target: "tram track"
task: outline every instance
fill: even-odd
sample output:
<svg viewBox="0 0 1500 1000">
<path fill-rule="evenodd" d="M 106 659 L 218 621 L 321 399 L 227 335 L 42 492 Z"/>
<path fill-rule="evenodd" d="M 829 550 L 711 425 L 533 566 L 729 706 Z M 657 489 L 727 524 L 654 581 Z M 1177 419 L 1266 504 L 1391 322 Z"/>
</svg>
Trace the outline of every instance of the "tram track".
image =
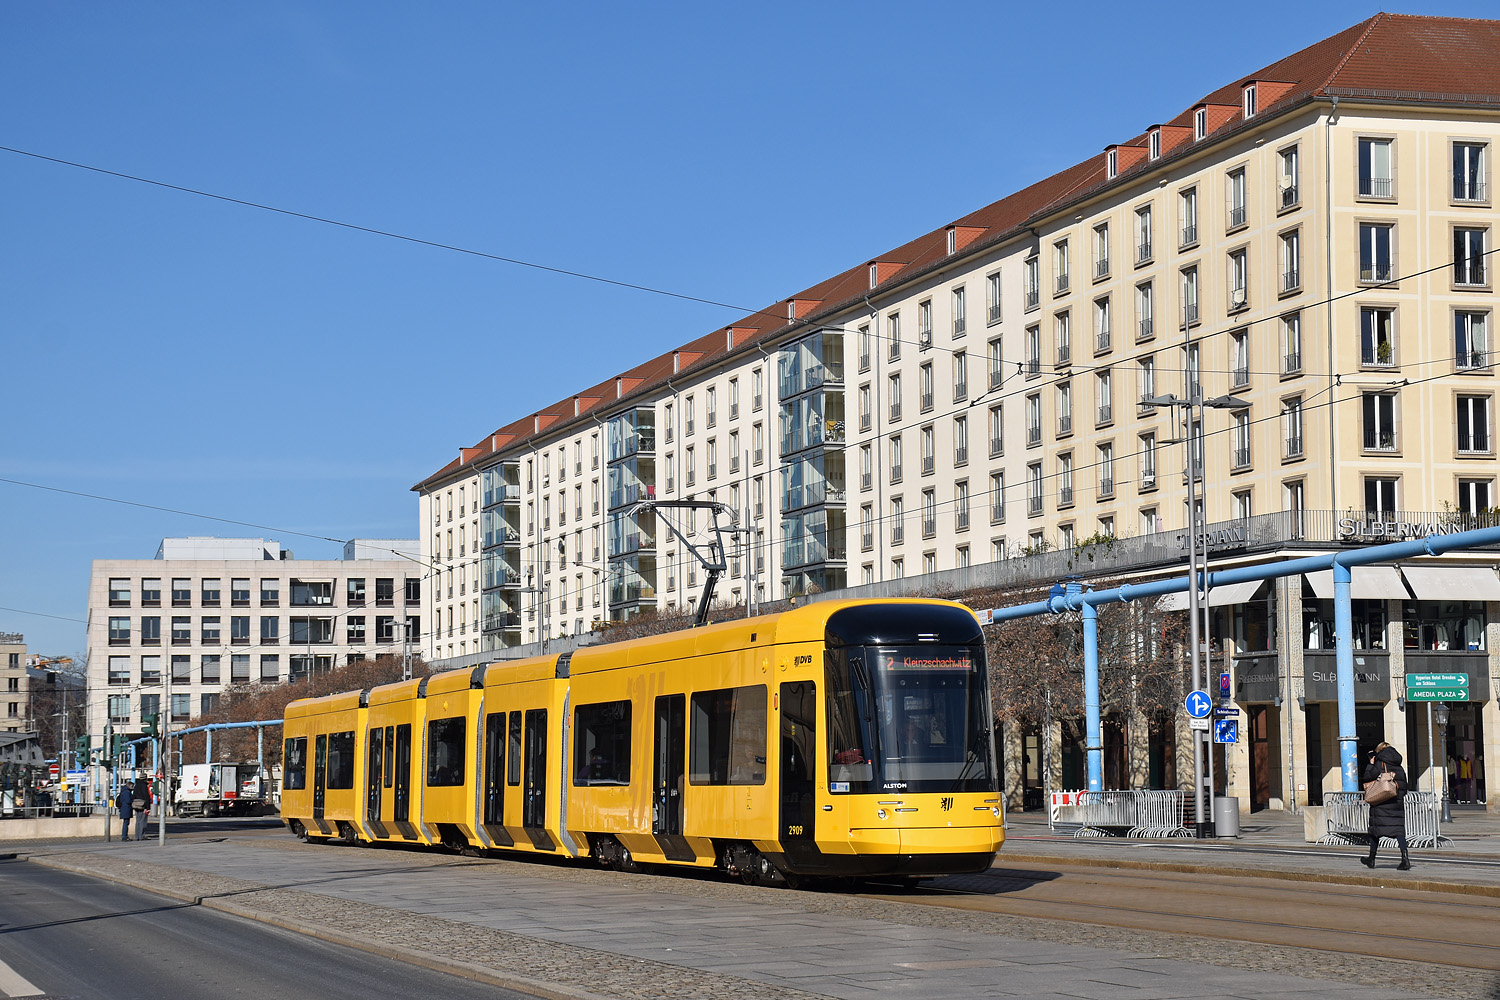
<svg viewBox="0 0 1500 1000">
<path fill-rule="evenodd" d="M 1012 864 L 982 874 L 933 880 L 913 890 L 863 894 L 873 898 L 1040 920 L 1075 922 L 1150 933 L 1164 933 L 1445 965 L 1500 972 L 1500 901 L 1490 896 L 1469 897 L 1389 886 L 1364 886 L 1298 881 L 1280 882 L 1261 878 L 1105 868 L 1077 865 Z"/>
</svg>

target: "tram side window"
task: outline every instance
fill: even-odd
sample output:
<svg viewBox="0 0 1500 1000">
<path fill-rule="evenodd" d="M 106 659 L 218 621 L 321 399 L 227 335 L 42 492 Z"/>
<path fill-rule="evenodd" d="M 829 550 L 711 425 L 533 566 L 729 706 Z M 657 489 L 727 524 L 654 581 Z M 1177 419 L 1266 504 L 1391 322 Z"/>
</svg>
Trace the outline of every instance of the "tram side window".
<svg viewBox="0 0 1500 1000">
<path fill-rule="evenodd" d="M 427 772 L 427 783 L 430 787 L 459 786 L 464 784 L 465 776 L 464 763 L 467 719 L 463 717 L 429 720 Z"/>
<path fill-rule="evenodd" d="M 630 784 L 630 762 L 632 706 L 629 700 L 578 706 L 575 713 L 574 784 L 579 786 L 598 785 L 620 786 Z"/>
<path fill-rule="evenodd" d="M 766 782 L 767 698 L 765 686 L 750 686 L 694 693 L 692 697 L 689 776 L 691 783 L 701 785 L 758 785 Z"/>
<path fill-rule="evenodd" d="M 395 767 L 395 752 L 389 752 L 384 755 L 383 766 L 383 785 L 387 788 L 392 787 Z M 385 746 L 392 749 L 395 745 L 395 726 L 386 726 L 385 731 Z"/>
<path fill-rule="evenodd" d="M 522 712 L 513 710 L 509 715 L 508 737 L 507 784 L 511 786 L 519 786 L 521 779 L 522 755 Z"/>
<path fill-rule="evenodd" d="M 330 789 L 353 789 L 355 736 L 353 731 L 329 734 L 328 743 L 328 757 L 326 767 L 326 787 Z"/>
<path fill-rule="evenodd" d="M 283 789 L 306 789 L 306 765 L 307 739 L 303 737 L 285 739 L 284 744 L 283 777 Z"/>
</svg>

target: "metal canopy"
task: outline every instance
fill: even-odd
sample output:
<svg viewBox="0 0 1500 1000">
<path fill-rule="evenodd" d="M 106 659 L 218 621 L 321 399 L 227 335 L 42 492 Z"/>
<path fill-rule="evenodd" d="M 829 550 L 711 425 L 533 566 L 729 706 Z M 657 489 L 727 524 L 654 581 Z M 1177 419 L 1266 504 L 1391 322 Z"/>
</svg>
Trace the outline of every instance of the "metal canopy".
<svg viewBox="0 0 1500 1000">
<path fill-rule="evenodd" d="M 1423 600 L 1462 601 L 1469 600 L 1500 601 L 1500 578 L 1492 568 L 1483 567 L 1404 566 L 1401 571 L 1417 598 Z"/>
<path fill-rule="evenodd" d="M 1400 573 L 1394 566 L 1352 566 L 1350 594 L 1351 599 L 1366 599 L 1409 600 L 1410 596 L 1402 582 Z M 1334 599 L 1334 584 L 1332 570 L 1305 573 L 1306 578 L 1317 596 L 1322 599 Z"/>
</svg>

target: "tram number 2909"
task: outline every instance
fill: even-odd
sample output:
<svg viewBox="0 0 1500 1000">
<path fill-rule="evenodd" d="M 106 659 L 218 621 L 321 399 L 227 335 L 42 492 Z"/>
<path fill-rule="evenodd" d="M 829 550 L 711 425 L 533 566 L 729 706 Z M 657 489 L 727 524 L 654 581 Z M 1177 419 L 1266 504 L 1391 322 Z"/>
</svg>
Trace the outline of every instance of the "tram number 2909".
<svg viewBox="0 0 1500 1000">
<path fill-rule="evenodd" d="M 804 826 L 800 824 L 795 825 L 789 825 L 786 829 L 786 834 L 789 836 L 800 836 L 804 835 Z"/>
</svg>

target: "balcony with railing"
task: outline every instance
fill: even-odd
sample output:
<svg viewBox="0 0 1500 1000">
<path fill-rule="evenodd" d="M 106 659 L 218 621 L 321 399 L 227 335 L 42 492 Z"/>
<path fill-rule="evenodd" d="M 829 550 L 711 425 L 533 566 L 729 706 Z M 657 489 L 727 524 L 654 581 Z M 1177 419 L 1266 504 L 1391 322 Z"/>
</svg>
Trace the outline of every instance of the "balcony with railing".
<svg viewBox="0 0 1500 1000">
<path fill-rule="evenodd" d="M 1487 285 L 1487 275 L 1485 258 L 1476 256 L 1458 258 L 1454 262 L 1454 285 L 1466 287 L 1482 287 Z"/>
<path fill-rule="evenodd" d="M 1058 416 L 1058 426 L 1057 433 L 1059 437 L 1068 435 L 1072 433 L 1072 420 L 1071 415 L 1066 414 Z"/>
<path fill-rule="evenodd" d="M 930 391 L 925 391 L 920 394 L 920 412 L 926 413 L 931 411 L 934 406 L 934 394 Z"/>
<path fill-rule="evenodd" d="M 1106 256 L 1098 259 L 1095 263 L 1095 279 L 1107 278 L 1110 273 L 1110 259 Z"/>
<path fill-rule="evenodd" d="M 1154 332 L 1154 325 L 1153 320 L 1150 316 L 1141 318 L 1138 322 L 1138 339 L 1143 340 L 1151 338 Z"/>
<path fill-rule="evenodd" d="M 1033 495 L 1028 497 L 1027 502 L 1028 514 L 1033 516 L 1041 514 L 1043 509 L 1043 501 L 1041 495 Z"/>
<path fill-rule="evenodd" d="M 1300 271 L 1296 269 L 1287 269 L 1282 274 L 1282 292 L 1292 292 L 1300 289 Z"/>
<path fill-rule="evenodd" d="M 1231 206 L 1228 211 L 1227 226 L 1230 230 L 1239 228 L 1245 225 L 1247 220 L 1246 207 L 1243 205 Z"/>
<path fill-rule="evenodd" d="M 1061 295 L 1067 293 L 1070 287 L 1070 279 L 1068 274 L 1059 274 L 1056 278 L 1055 286 L 1056 294 Z"/>
<path fill-rule="evenodd" d="M 900 401 L 894 401 L 889 404 L 889 422 L 896 422 L 900 421 L 902 412 L 902 407 Z"/>
<path fill-rule="evenodd" d="M 968 460 L 968 449 L 966 445 L 955 446 L 955 466 L 961 466 L 967 464 Z"/>
<path fill-rule="evenodd" d="M 1359 181 L 1359 194 L 1364 197 L 1381 198 L 1391 198 L 1393 189 L 1393 179 L 1389 177 L 1362 176 Z"/>
<path fill-rule="evenodd" d="M 1474 369 L 1491 367 L 1488 358 L 1488 353 L 1482 350 L 1460 351 L 1455 357 L 1455 367 L 1459 368 Z"/>
<path fill-rule="evenodd" d="M 1027 429 L 1027 444 L 1031 447 L 1041 445 L 1042 433 L 1040 426 L 1029 426 Z"/>
<path fill-rule="evenodd" d="M 1475 178 L 1460 174 L 1456 174 L 1454 180 L 1453 201 L 1483 202 L 1488 200 L 1486 183 L 1483 179 Z"/>
<path fill-rule="evenodd" d="M 1199 305 L 1195 302 L 1184 304 L 1182 312 L 1183 319 L 1182 324 L 1184 328 L 1190 327 L 1199 323 Z"/>
<path fill-rule="evenodd" d="M 1024 308 L 1030 310 L 1038 308 L 1040 301 L 1040 293 L 1039 288 L 1032 287 L 1025 290 L 1023 298 Z"/>
<path fill-rule="evenodd" d="M 1072 506 L 1074 501 L 1073 487 L 1069 486 L 1064 486 L 1059 489 L 1058 494 L 1058 504 L 1060 508 Z"/>
<path fill-rule="evenodd" d="M 1299 199 L 1299 187 L 1293 183 L 1280 187 L 1280 206 L 1283 208 L 1290 208 L 1296 205 Z"/>
<path fill-rule="evenodd" d="M 954 388 L 953 398 L 955 402 L 964 401 L 967 397 L 967 381 L 963 377 L 955 381 Z"/>
<path fill-rule="evenodd" d="M 1097 413 L 1096 424 L 1103 425 L 1111 423 L 1113 419 L 1112 409 L 1112 405 L 1108 404 L 1102 404 L 1097 407 Z"/>
<path fill-rule="evenodd" d="M 1302 366 L 1301 356 L 1300 352 L 1292 352 L 1284 355 L 1284 373 L 1289 374 L 1299 372 Z"/>
<path fill-rule="evenodd" d="M 1152 259 L 1153 247 L 1151 240 L 1143 240 L 1137 244 L 1137 263 L 1144 263 L 1148 262 Z"/>
<path fill-rule="evenodd" d="M 932 475 L 935 470 L 935 460 L 934 456 L 924 456 L 922 459 L 922 475 Z"/>
<path fill-rule="evenodd" d="M 1000 322 L 1002 317 L 1002 311 L 999 303 L 991 303 L 988 308 L 988 315 L 987 317 L 988 323 L 992 324 Z"/>
<path fill-rule="evenodd" d="M 936 535 L 936 520 L 935 516 L 929 515 L 924 515 L 921 523 L 922 533 L 924 538 L 930 538 Z"/>
<path fill-rule="evenodd" d="M 1112 477 L 1106 477 L 1099 480 L 1099 489 L 1098 494 L 1101 499 L 1109 498 L 1113 496 L 1115 491 L 1115 484 Z"/>
<path fill-rule="evenodd" d="M 1249 447 L 1236 447 L 1233 451 L 1233 468 L 1238 469 L 1248 468 L 1251 464 L 1251 451 Z"/>
<path fill-rule="evenodd" d="M 1040 358 L 1034 357 L 1028 359 L 1025 363 L 1025 375 L 1033 377 L 1040 375 L 1041 365 Z"/>
<path fill-rule="evenodd" d="M 1284 443 L 1285 447 L 1285 456 L 1289 458 L 1296 458 L 1302 456 L 1304 446 L 1302 434 L 1295 434 L 1286 436 Z"/>
<path fill-rule="evenodd" d="M 1057 344 L 1056 359 L 1056 364 L 1060 366 L 1071 364 L 1071 345 L 1069 341 L 1064 341 Z"/>
<path fill-rule="evenodd" d="M 991 436 L 989 440 L 989 456 L 993 458 L 1003 455 L 1003 438 L 996 436 Z"/>
<path fill-rule="evenodd" d="M 1236 366 L 1231 373 L 1231 386 L 1236 389 L 1248 387 L 1250 383 L 1250 375 L 1248 367 L 1242 366 Z"/>
<path fill-rule="evenodd" d="M 859 426 L 861 432 L 867 432 L 871 430 L 872 426 L 872 416 L 868 411 L 860 413 Z"/>
<path fill-rule="evenodd" d="M 891 533 L 891 544 L 901 544 L 904 540 L 904 524 L 899 518 L 892 522 Z"/>
<path fill-rule="evenodd" d="M 861 538 L 861 548 L 865 551 L 869 551 L 873 549 L 873 531 L 867 528 L 862 531 Z"/>
<path fill-rule="evenodd" d="M 997 497 L 991 499 L 990 508 L 990 518 L 992 524 L 1004 523 L 1005 519 L 1005 504 L 1003 498 Z"/>
<path fill-rule="evenodd" d="M 903 477 L 903 468 L 901 463 L 892 463 L 890 470 L 890 482 L 894 484 L 902 481 Z"/>
<path fill-rule="evenodd" d="M 955 530 L 961 531 L 969 529 L 970 519 L 970 515 L 968 509 L 961 509 L 955 512 Z"/>
<path fill-rule="evenodd" d="M 1101 330 L 1096 337 L 1096 353 L 1104 353 L 1110 351 L 1112 344 L 1112 338 L 1109 330 Z"/>
<path fill-rule="evenodd" d="M 1180 245 L 1184 247 L 1197 243 L 1197 233 L 1195 224 L 1190 224 L 1182 226 L 1181 233 Z"/>
<path fill-rule="evenodd" d="M 1393 275 L 1393 265 L 1388 261 L 1372 261 L 1366 260 L 1361 262 L 1360 280 L 1366 282 L 1387 282 L 1391 280 Z"/>
</svg>

